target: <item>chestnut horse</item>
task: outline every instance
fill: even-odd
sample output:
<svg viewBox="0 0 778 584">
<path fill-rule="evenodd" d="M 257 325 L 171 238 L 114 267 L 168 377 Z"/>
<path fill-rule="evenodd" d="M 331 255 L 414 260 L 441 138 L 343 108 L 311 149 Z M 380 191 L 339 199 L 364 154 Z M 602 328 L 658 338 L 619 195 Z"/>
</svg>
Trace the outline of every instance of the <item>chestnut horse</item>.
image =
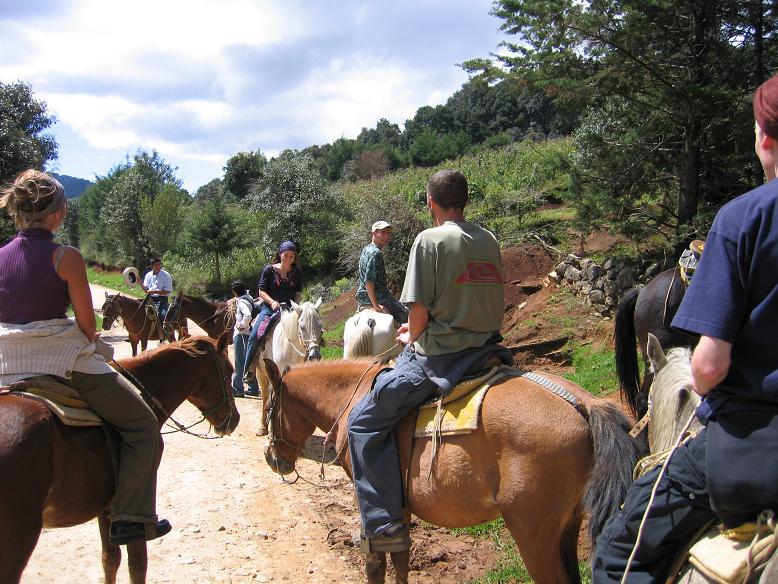
<svg viewBox="0 0 778 584">
<path fill-rule="evenodd" d="M 114 584 L 122 555 L 119 546 L 108 543 L 108 507 L 114 491 L 114 468 L 103 429 L 99 427 L 77 428 L 64 425 L 40 402 L 11 393 L 0 396 L 0 499 L 4 502 L 0 507 L 0 581 L 4 584 L 18 582 L 38 540 L 42 527 L 66 527 L 83 523 L 97 516 L 102 543 L 102 561 L 106 583 Z M 142 384 L 144 397 L 156 414 L 160 427 L 180 404 L 187 400 L 197 407 L 219 435 L 231 434 L 240 419 L 230 388 L 231 365 L 224 352 L 225 341 L 217 342 L 205 337 L 193 337 L 184 341 L 167 345 L 137 357 L 119 360 L 120 365 Z M 130 579 L 133 584 L 145 583 L 147 560 L 145 540 L 128 544 Z"/>
<path fill-rule="evenodd" d="M 584 510 L 590 512 L 589 529 L 592 540 L 599 534 L 607 517 L 620 506 L 631 479 L 631 473 L 638 456 L 635 443 L 628 437 L 629 421 L 611 402 L 595 398 L 571 382 L 549 374 L 544 377 L 562 387 L 579 402 L 576 408 L 539 384 L 522 377 L 507 377 L 495 384 L 484 397 L 478 429 L 469 434 L 446 437 L 438 447 L 434 465 L 430 457 L 434 446 L 430 438 L 415 439 L 409 458 L 407 490 L 408 510 L 427 522 L 450 528 L 475 525 L 503 516 L 533 581 L 539 584 L 580 583 L 577 561 L 577 540 Z M 364 361 L 327 361 L 296 366 L 282 377 L 273 363 L 265 362 L 273 382 L 267 413 L 270 425 L 270 442 L 265 454 L 269 466 L 281 475 L 293 472 L 296 459 L 316 427 L 335 436 L 340 464 L 350 473 L 345 425 L 350 409 L 368 390 L 380 366 Z M 369 582 L 384 582 L 385 554 L 370 553 L 367 560 Z M 407 582 L 407 551 L 392 555 L 397 582 Z"/>
<path fill-rule="evenodd" d="M 616 312 L 614 336 L 615 344 L 616 370 L 624 395 L 628 396 L 630 408 L 638 417 L 642 417 L 646 412 L 648 392 L 653 376 L 650 370 L 646 346 L 649 332 L 656 337 L 665 351 L 673 347 L 688 347 L 697 342 L 695 338 L 671 328 L 671 324 L 685 294 L 686 286 L 680 275 L 680 268 L 676 267 L 660 273 L 642 288 L 632 289 L 622 297 Z M 643 378 L 641 382 L 637 354 L 638 347 L 641 353 L 644 365 Z"/>
<path fill-rule="evenodd" d="M 139 340 L 141 345 L 141 351 L 145 351 L 149 340 L 160 340 L 159 332 L 163 326 L 154 318 L 150 318 L 148 310 L 152 308 L 151 302 L 128 297 L 119 293 L 112 295 L 105 293 L 106 299 L 101 309 L 103 320 L 103 330 L 108 330 L 120 317 L 128 334 L 133 356 L 137 356 L 137 347 Z M 176 340 L 170 336 L 167 340 Z"/>
<path fill-rule="evenodd" d="M 183 294 L 179 292 L 172 301 L 163 324 L 163 329 L 166 335 L 172 335 L 175 330 L 180 334 L 187 334 L 186 319 L 190 319 L 205 331 L 211 338 L 218 339 L 225 331 L 230 331 L 229 344 L 232 340 L 231 332 L 235 324 L 235 308 L 234 303 L 227 301 L 212 302 L 205 298 Z"/>
</svg>

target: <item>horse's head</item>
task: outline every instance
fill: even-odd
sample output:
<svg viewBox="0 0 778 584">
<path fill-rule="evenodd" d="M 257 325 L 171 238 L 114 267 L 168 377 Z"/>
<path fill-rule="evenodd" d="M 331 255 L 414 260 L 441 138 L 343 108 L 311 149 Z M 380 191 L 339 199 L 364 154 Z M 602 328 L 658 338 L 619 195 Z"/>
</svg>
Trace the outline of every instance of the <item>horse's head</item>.
<svg viewBox="0 0 778 584">
<path fill-rule="evenodd" d="M 670 349 L 666 355 L 654 334 L 648 334 L 647 352 L 654 377 L 649 394 L 649 447 L 652 453 L 670 448 L 701 400 L 693 389 L 691 371 L 691 351 L 683 346 Z M 695 420 L 693 428 L 700 428 L 699 422 Z"/>
<path fill-rule="evenodd" d="M 289 391 L 283 379 L 286 373 L 280 373 L 276 365 L 272 360 L 265 359 L 264 363 L 269 380 L 269 395 L 265 403 L 265 407 L 268 424 L 268 430 L 269 444 L 265 451 L 265 458 L 267 463 L 275 473 L 286 475 L 295 471 L 295 463 L 303 449 L 306 441 L 313 433 L 315 427 L 300 416 L 288 411 L 288 405 L 284 403 L 284 397 Z"/>
<path fill-rule="evenodd" d="M 102 326 L 103 330 L 109 330 L 113 324 L 121 315 L 120 294 L 110 295 L 105 292 L 105 301 L 101 308 L 102 318 Z"/>
<path fill-rule="evenodd" d="M 163 323 L 163 332 L 167 338 L 172 338 L 175 332 L 181 331 L 181 324 L 180 320 L 182 300 L 182 293 L 178 292 L 174 298 L 165 316 Z"/>
<path fill-rule="evenodd" d="M 316 361 L 321 360 L 321 353 L 320 349 L 322 344 L 323 328 L 321 318 L 318 311 L 322 304 L 322 299 L 320 298 L 314 303 L 307 301 L 299 305 L 292 301 L 292 309 L 297 313 L 298 317 L 299 339 L 304 349 L 305 357 L 305 361 Z"/>
<path fill-rule="evenodd" d="M 197 407 L 212 426 L 215 433 L 221 436 L 231 434 L 238 424 L 240 417 L 231 388 L 231 380 L 233 368 L 226 354 L 227 333 L 217 341 L 206 337 L 191 337 L 179 343 L 180 347 L 192 355 L 204 355 L 190 366 L 199 372 L 194 376 L 200 383 L 195 383 L 187 397 L 188 401 Z"/>
</svg>

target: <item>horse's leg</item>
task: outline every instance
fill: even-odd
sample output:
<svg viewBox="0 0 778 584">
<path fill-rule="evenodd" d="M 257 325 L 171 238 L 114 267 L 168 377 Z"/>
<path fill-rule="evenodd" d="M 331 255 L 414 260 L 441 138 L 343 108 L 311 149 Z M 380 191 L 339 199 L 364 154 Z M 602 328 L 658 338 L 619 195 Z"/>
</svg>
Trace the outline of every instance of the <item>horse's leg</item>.
<svg viewBox="0 0 778 584">
<path fill-rule="evenodd" d="M 366 554 L 366 573 L 368 584 L 382 584 L 385 582 L 386 562 L 386 554 L 383 552 L 370 552 Z"/>
<path fill-rule="evenodd" d="M 506 524 L 517 546 L 520 555 L 530 576 L 536 584 L 560 584 L 564 583 L 581 584 L 577 564 L 577 541 L 581 518 L 580 514 L 577 510 L 573 516 L 566 519 L 561 518 L 558 513 L 549 513 L 553 506 L 536 501 L 534 506 L 526 505 L 522 510 L 516 506 L 509 512 L 505 512 L 503 516 Z M 559 506 L 565 505 L 565 501 L 560 501 Z"/>
<path fill-rule="evenodd" d="M 398 552 L 391 552 L 391 559 L 395 574 L 395 584 L 408 584 L 410 549 Z"/>
<path fill-rule="evenodd" d="M 146 578 L 148 561 L 147 554 L 147 544 L 145 540 L 138 540 L 127 544 L 128 565 L 131 584 L 145 584 Z"/>
<path fill-rule="evenodd" d="M 264 366 L 264 362 L 261 361 L 262 355 L 260 355 L 255 361 L 257 364 L 256 370 L 258 383 L 262 401 L 260 424 L 257 435 L 263 436 L 268 434 L 267 425 L 267 416 L 266 407 L 269 396 L 269 392 L 270 382 Z"/>
<path fill-rule="evenodd" d="M 119 546 L 110 543 L 109 534 L 110 522 L 108 518 L 108 511 L 106 510 L 98 516 L 98 522 L 102 547 L 102 564 L 105 584 L 115 584 L 117 574 L 121 561 L 121 550 Z"/>
<path fill-rule="evenodd" d="M 19 582 L 23 571 L 36 545 L 42 529 L 42 518 L 40 510 L 28 515 L 30 510 L 18 505 L 5 501 L 0 512 L 0 582 L 11 584 Z"/>
</svg>

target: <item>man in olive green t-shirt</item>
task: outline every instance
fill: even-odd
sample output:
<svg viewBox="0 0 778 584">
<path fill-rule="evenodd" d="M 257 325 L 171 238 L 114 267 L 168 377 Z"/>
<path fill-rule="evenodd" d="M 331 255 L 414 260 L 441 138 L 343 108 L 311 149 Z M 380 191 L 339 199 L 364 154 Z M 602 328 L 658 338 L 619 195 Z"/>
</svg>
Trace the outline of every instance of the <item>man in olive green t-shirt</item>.
<svg viewBox="0 0 778 584">
<path fill-rule="evenodd" d="M 411 249 L 401 301 L 410 306 L 408 322 L 399 327 L 398 341 L 406 345 L 393 370 L 385 370 L 376 377 L 373 389 L 354 406 L 348 418 L 348 431 L 354 483 L 361 516 L 363 551 L 404 551 L 410 547 L 410 539 L 402 508 L 403 492 L 397 448 L 391 431 L 405 415 L 435 393 L 447 394 L 468 371 L 480 369 L 489 358 L 497 356 L 507 363 L 511 362 L 511 353 L 497 344 L 501 339 L 499 332 L 504 311 L 500 248 L 491 232 L 464 220 L 464 208 L 468 200 L 467 180 L 461 172 L 443 169 L 430 179 L 427 186 L 427 202 L 435 227 L 419 233 Z"/>
</svg>

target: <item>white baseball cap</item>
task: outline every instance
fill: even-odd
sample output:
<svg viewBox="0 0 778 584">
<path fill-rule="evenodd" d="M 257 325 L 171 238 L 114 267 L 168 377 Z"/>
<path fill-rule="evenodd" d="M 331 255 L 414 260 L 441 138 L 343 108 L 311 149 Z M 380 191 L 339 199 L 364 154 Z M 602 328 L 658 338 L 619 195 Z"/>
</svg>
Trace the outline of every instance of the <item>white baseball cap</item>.
<svg viewBox="0 0 778 584">
<path fill-rule="evenodd" d="M 388 228 L 392 228 L 391 224 L 385 221 L 381 220 L 379 220 L 372 225 L 371 232 Z"/>
</svg>

